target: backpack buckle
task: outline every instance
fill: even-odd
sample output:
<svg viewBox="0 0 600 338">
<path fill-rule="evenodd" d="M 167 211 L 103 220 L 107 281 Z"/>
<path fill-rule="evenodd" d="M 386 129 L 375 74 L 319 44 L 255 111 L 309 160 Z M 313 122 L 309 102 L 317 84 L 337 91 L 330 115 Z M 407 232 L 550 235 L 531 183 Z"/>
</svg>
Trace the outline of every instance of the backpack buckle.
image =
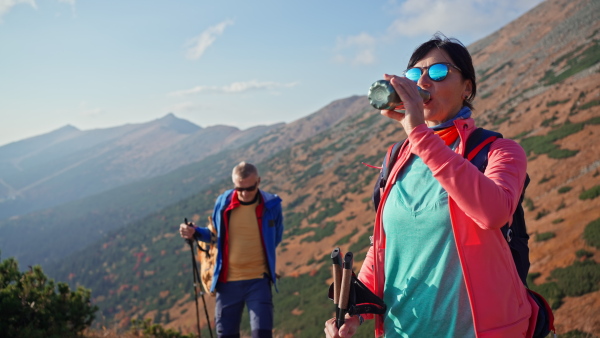
<svg viewBox="0 0 600 338">
<path fill-rule="evenodd" d="M 512 239 L 513 235 L 513 233 L 512 229 L 509 228 L 507 231 L 506 236 L 506 241 L 510 243 Z"/>
</svg>

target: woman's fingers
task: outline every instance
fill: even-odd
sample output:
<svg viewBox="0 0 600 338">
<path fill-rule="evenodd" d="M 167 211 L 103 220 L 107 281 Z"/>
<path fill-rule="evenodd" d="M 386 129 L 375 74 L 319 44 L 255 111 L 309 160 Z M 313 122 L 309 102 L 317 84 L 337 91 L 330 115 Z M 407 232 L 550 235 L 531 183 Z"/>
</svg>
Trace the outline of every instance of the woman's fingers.
<svg viewBox="0 0 600 338">
<path fill-rule="evenodd" d="M 337 326 L 336 328 L 336 319 L 334 318 L 330 318 L 332 319 L 327 320 L 325 324 L 325 328 L 324 331 L 326 335 L 327 338 L 339 338 Z"/>
<path fill-rule="evenodd" d="M 404 119 L 405 115 L 404 112 L 400 112 L 392 110 L 381 110 L 381 115 L 383 115 L 389 118 L 396 120 L 400 122 Z"/>
</svg>

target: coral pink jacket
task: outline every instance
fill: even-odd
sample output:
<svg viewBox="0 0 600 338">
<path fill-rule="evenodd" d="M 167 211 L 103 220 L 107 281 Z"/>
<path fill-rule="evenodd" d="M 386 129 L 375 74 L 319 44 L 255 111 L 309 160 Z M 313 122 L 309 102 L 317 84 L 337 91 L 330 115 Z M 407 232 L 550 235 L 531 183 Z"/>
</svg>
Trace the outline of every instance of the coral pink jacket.
<svg viewBox="0 0 600 338">
<path fill-rule="evenodd" d="M 395 182 L 400 168 L 405 164 L 411 153 L 421 158 L 449 195 L 450 216 L 456 245 L 471 306 L 476 337 L 532 337 L 538 310 L 537 305 L 528 295 L 517 273 L 509 247 L 500 230 L 510 220 L 517 206 L 526 175 L 527 162 L 525 153 L 518 143 L 508 139 L 497 139 L 490 147 L 488 165 L 484 174 L 464 158 L 465 141 L 475 128 L 473 118 L 455 120 L 461 142 L 455 152 L 450 148 L 424 124 L 416 127 L 403 145 L 396 163 L 390 173 L 389 182 Z M 375 220 L 373 243 L 360 270 L 359 279 L 377 295 L 383 298 L 385 278 L 384 270 L 386 239 L 382 222 L 382 212 L 392 184 L 388 184 L 383 191 Z M 377 316 L 375 336 L 383 336 L 383 316 Z"/>
</svg>

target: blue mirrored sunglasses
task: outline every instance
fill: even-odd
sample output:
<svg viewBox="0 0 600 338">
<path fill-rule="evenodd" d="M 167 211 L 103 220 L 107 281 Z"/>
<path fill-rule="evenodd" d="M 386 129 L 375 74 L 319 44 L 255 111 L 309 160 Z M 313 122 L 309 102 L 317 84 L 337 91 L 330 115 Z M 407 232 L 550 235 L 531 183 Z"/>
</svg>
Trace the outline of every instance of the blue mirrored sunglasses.
<svg viewBox="0 0 600 338">
<path fill-rule="evenodd" d="M 452 67 L 460 71 L 462 71 L 459 68 L 449 63 L 438 63 L 425 67 L 416 67 L 410 68 L 404 71 L 404 76 L 412 81 L 417 82 L 425 70 L 427 70 L 427 73 L 430 79 L 437 82 L 444 80 L 448 74 L 451 66 Z"/>
</svg>

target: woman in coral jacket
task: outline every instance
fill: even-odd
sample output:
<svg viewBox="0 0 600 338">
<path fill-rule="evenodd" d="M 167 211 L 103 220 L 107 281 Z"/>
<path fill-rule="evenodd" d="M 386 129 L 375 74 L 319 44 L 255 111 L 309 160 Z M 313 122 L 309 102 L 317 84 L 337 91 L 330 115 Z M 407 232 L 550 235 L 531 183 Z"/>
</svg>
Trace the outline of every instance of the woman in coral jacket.
<svg viewBox="0 0 600 338">
<path fill-rule="evenodd" d="M 526 156 L 520 145 L 509 139 L 497 139 L 490 147 L 488 165 L 484 173 L 464 158 L 465 141 L 476 127 L 471 116 L 472 101 L 476 93 L 475 72 L 469 52 L 458 40 L 436 34 L 432 39 L 419 46 L 412 55 L 404 76 L 385 75 L 404 102 L 394 110 L 382 110 L 380 114 L 398 121 L 408 136 L 401 149 L 382 195 L 375 221 L 373 243 L 359 273 L 359 279 L 387 304 L 386 314 L 375 318 L 376 336 L 395 337 L 531 337 L 538 306 L 529 297 L 516 271 L 510 250 L 500 230 L 509 221 L 517 206 L 526 175 Z M 332 318 L 325 323 L 326 337 L 352 337 L 363 319 L 349 316 L 338 331 Z M 430 99 L 424 103 L 416 86 L 430 92 Z"/>
</svg>

